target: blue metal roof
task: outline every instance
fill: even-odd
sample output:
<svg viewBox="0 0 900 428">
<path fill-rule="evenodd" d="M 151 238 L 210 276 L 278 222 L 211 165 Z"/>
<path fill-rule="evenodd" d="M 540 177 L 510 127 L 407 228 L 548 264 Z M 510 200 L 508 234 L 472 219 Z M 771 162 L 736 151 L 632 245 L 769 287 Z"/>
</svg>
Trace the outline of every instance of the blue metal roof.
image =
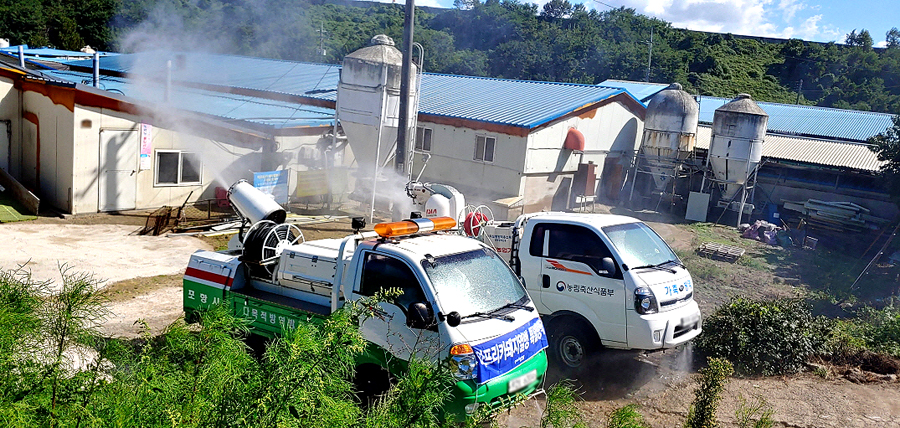
<svg viewBox="0 0 900 428">
<path fill-rule="evenodd" d="M 26 45 L 23 45 L 23 53 L 27 59 L 39 59 L 43 61 L 64 62 L 72 61 L 75 58 L 92 58 L 94 54 L 77 51 L 73 51 L 56 49 L 44 47 L 36 48 L 30 48 Z M 0 48 L 0 52 L 12 56 L 18 57 L 18 46 L 12 46 L 5 48 Z M 110 56 L 118 56 L 118 53 L 98 51 L 101 57 Z"/>
<path fill-rule="evenodd" d="M 181 86 L 173 86 L 170 95 L 170 104 L 182 110 L 215 116 L 228 120 L 239 120 L 280 129 L 302 127 L 329 126 L 333 124 L 334 110 L 326 108 L 268 99 L 206 90 Z M 133 80 L 121 77 L 101 76 L 100 89 L 120 93 L 136 100 L 163 104 L 164 92 L 159 90 L 150 90 L 137 84 Z M 89 73 L 55 70 L 43 72 L 50 77 L 79 83 L 90 84 L 92 77 Z"/>
<path fill-rule="evenodd" d="M 756 102 L 769 116 L 767 128 L 768 133 L 839 139 L 851 141 L 864 141 L 873 136 L 884 131 L 893 125 L 890 114 L 864 111 L 849 110 L 811 106 L 784 104 L 765 102 Z M 699 121 L 712 124 L 715 110 L 731 100 L 730 99 L 704 96 L 700 98 L 700 110 Z"/>
<path fill-rule="evenodd" d="M 664 84 L 659 84 L 639 82 L 634 82 L 611 79 L 605 81 L 600 83 L 599 86 L 619 88 L 625 89 L 646 106 L 652 96 L 670 85 Z"/>
<path fill-rule="evenodd" d="M 119 74 L 136 74 L 155 77 L 161 80 L 165 78 L 167 62 L 172 60 L 172 81 L 184 81 L 300 96 L 335 101 L 340 66 L 331 64 L 318 64 L 240 56 L 203 53 L 184 53 L 165 51 L 149 51 L 136 54 L 126 54 L 113 57 L 101 58 L 100 69 Z M 82 60 L 66 63 L 71 66 L 86 68 L 92 67 L 92 62 Z"/>
<path fill-rule="evenodd" d="M 604 100 L 627 91 L 620 89 L 588 85 L 512 80 L 436 74 L 424 74 L 422 81 L 422 91 L 419 110 L 420 114 L 428 114 L 451 117 L 530 128 L 546 123 L 585 106 Z"/>
<path fill-rule="evenodd" d="M 426 73 L 423 77 L 420 113 L 530 128 L 546 123 L 589 104 L 601 101 L 627 91 L 621 89 L 591 85 L 511 80 Z M 125 75 L 138 73 L 157 77 L 161 80 L 165 75 L 167 61 L 172 61 L 173 67 L 172 79 L 206 84 L 307 97 L 334 102 L 339 78 L 340 65 L 318 64 L 227 55 L 200 53 L 174 53 L 166 51 L 152 51 L 101 59 L 100 66 L 103 70 Z M 77 67 L 91 67 L 91 61 L 75 61 L 67 64 Z"/>
<path fill-rule="evenodd" d="M 774 134 L 794 135 L 862 142 L 892 126 L 891 114 L 810 106 L 761 102 L 756 103 L 769 115 L 767 131 Z M 600 85 L 624 88 L 635 94 L 646 97 L 641 100 L 647 99 L 667 86 L 659 84 L 608 80 Z M 715 110 L 731 100 L 726 98 L 702 96 L 700 100 L 699 121 L 705 123 L 712 123 Z"/>
</svg>

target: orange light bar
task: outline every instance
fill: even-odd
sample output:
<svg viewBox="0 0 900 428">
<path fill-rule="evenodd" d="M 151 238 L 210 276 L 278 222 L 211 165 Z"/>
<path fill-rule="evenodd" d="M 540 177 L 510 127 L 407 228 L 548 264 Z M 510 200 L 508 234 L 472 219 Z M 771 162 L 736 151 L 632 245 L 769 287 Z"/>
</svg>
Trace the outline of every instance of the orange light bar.
<svg viewBox="0 0 900 428">
<path fill-rule="evenodd" d="M 453 346 L 450 351 L 450 355 L 462 355 L 475 353 L 470 345 L 466 343 L 467 344 L 461 344 Z"/>
<path fill-rule="evenodd" d="M 391 237 L 409 235 L 419 232 L 435 231 L 452 229 L 456 224 L 455 220 L 449 217 L 437 217 L 429 219 L 425 218 L 386 223 L 379 223 L 374 226 L 374 230 L 380 237 Z"/>
</svg>

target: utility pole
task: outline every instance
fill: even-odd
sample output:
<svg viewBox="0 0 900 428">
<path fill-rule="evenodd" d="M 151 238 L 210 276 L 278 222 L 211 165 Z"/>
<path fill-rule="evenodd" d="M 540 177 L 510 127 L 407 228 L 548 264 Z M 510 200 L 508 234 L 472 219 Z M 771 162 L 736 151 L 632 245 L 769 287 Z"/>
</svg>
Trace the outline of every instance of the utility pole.
<svg viewBox="0 0 900 428">
<path fill-rule="evenodd" d="M 649 47 L 648 56 L 648 63 L 647 67 L 646 82 L 650 83 L 650 78 L 652 58 L 653 35 L 653 28 L 651 25 L 651 33 L 649 42 L 645 41 L 646 45 L 647 43 Z"/>
<path fill-rule="evenodd" d="M 412 58 L 414 15 L 415 0 L 406 0 L 406 5 L 404 25 L 404 35 L 402 48 L 402 60 L 400 94 L 399 118 L 395 159 L 395 169 L 403 176 L 407 176 L 406 153 L 406 149 L 408 137 L 409 101 L 410 86 L 409 86 Z"/>
<path fill-rule="evenodd" d="M 799 104 L 800 102 L 802 87 L 803 83 L 803 79 L 800 79 L 798 83 L 797 92 L 797 99 L 796 104 Z"/>
<path fill-rule="evenodd" d="M 326 55 L 326 51 L 324 43 L 326 38 L 327 31 L 324 28 L 324 24 L 320 22 L 320 29 L 316 31 L 319 33 L 319 41 L 317 54 L 324 56 Z"/>
</svg>

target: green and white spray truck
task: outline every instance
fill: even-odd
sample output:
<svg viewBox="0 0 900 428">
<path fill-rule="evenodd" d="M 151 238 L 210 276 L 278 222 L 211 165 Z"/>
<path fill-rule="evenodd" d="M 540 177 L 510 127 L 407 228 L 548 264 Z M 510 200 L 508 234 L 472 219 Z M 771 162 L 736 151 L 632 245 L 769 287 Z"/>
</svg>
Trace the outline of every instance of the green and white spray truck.
<svg viewBox="0 0 900 428">
<path fill-rule="evenodd" d="M 408 361 L 413 355 L 451 361 L 456 381 L 452 399 L 444 411 L 457 415 L 471 414 L 482 405 L 494 405 L 514 394 L 528 395 L 540 391 L 547 365 L 547 338 L 537 310 L 518 277 L 492 248 L 478 241 L 438 231 L 455 227 L 454 218 L 415 219 L 374 225 L 375 232 L 354 233 L 342 239 L 326 239 L 304 242 L 299 228 L 285 221 L 285 211 L 270 198 L 242 179 L 228 190 L 228 198 L 238 214 L 250 227 L 229 245 L 229 250 L 217 252 L 201 250 L 192 254 L 183 279 L 183 302 L 187 319 L 215 304 L 225 303 L 236 316 L 248 319 L 255 334 L 272 337 L 305 322 L 320 322 L 349 301 L 368 297 L 388 288 L 399 288 L 403 293 L 393 302 L 381 302 L 374 316 L 362 320 L 360 328 L 369 345 L 366 352 L 358 358 L 356 382 L 360 395 L 375 394 L 388 387 L 384 380 L 398 366 L 387 360 Z"/>
<path fill-rule="evenodd" d="M 410 182 L 406 190 L 415 207 L 425 212 L 426 216 L 449 215 L 458 218 L 461 233 L 487 243 L 500 254 L 523 281 L 547 327 L 550 359 L 563 371 L 582 369 L 591 354 L 602 348 L 649 351 L 669 349 L 686 343 L 702 332 L 701 312 L 695 300 L 692 276 L 673 251 L 657 233 L 638 219 L 620 215 L 553 212 L 523 214 L 514 221 L 495 221 L 487 207 L 466 205 L 464 196 L 451 186 L 430 183 Z"/>
</svg>

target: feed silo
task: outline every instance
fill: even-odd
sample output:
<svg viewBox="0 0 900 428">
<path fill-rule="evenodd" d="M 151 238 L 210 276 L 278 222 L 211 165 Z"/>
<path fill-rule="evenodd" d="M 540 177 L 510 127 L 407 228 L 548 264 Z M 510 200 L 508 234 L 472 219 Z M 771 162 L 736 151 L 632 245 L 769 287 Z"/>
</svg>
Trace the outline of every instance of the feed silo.
<svg viewBox="0 0 900 428">
<path fill-rule="evenodd" d="M 712 174 L 709 179 L 718 184 L 721 193 L 719 205 L 734 210 L 736 203 L 740 203 L 738 222 L 743 214 L 748 193 L 754 186 L 756 172 L 762 156 L 762 149 L 766 132 L 768 116 L 752 99 L 749 94 L 739 94 L 736 98 L 715 110 L 713 119 L 712 134 L 707 160 L 708 171 Z M 754 208 L 750 205 L 750 211 Z"/>
<path fill-rule="evenodd" d="M 358 165 L 356 176 L 357 189 L 363 188 L 371 199 L 374 207 L 375 181 L 381 174 L 383 168 L 394 156 L 399 118 L 402 54 L 395 46 L 393 40 L 384 34 L 371 38 L 370 45 L 348 54 L 343 60 L 336 105 L 337 116 Z M 413 62 L 410 77 L 409 105 L 414 107 L 417 94 L 415 81 L 418 77 L 417 66 Z M 416 110 L 410 107 L 409 129 L 406 135 L 414 135 Z"/>
<path fill-rule="evenodd" d="M 674 197 L 674 180 L 683 173 L 685 160 L 692 155 L 696 139 L 699 116 L 699 106 L 692 96 L 682 89 L 680 83 L 673 83 L 652 97 L 646 111 L 643 136 L 639 155 L 638 172 L 650 175 L 653 179 L 654 193 L 665 194 L 668 187 L 672 186 L 672 193 Z"/>
</svg>

